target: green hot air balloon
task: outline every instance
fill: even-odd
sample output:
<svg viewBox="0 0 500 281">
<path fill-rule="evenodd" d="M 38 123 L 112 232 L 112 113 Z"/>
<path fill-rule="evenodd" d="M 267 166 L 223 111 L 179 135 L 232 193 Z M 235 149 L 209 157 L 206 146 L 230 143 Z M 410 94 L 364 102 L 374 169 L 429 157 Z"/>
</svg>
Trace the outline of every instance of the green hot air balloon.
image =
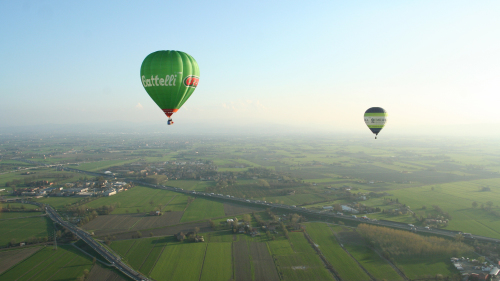
<svg viewBox="0 0 500 281">
<path fill-rule="evenodd" d="M 199 79 L 199 68 L 197 63 L 193 57 L 186 53 L 178 51 L 166 50 L 152 52 L 143 61 L 140 72 L 141 81 L 146 91 L 153 100 L 168 117 L 168 125 L 174 124 L 171 118 L 173 113 L 177 112 L 192 94 L 198 85 Z"/>
<path fill-rule="evenodd" d="M 378 107 L 372 107 L 365 111 L 364 118 L 364 120 L 369 129 L 375 134 L 375 139 L 377 139 L 377 136 L 384 126 L 387 120 L 387 116 L 388 116 L 387 112 L 382 108 Z"/>
</svg>

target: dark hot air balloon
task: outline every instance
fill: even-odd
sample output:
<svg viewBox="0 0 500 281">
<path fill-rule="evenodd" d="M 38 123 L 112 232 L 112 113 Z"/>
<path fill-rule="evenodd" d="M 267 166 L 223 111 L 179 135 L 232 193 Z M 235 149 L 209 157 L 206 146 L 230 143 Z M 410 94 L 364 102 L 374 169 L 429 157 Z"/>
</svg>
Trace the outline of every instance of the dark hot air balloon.
<svg viewBox="0 0 500 281">
<path fill-rule="evenodd" d="M 382 108 L 380 107 L 372 107 L 365 111 L 364 118 L 364 120 L 369 129 L 375 134 L 375 139 L 377 139 L 377 136 L 384 126 L 387 120 L 388 113 Z"/>
</svg>

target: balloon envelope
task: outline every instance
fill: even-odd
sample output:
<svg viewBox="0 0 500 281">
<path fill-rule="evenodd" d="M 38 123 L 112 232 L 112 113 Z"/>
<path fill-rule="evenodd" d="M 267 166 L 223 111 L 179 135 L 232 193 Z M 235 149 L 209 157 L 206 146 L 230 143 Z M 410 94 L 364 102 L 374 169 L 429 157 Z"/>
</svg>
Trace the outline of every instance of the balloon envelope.
<svg viewBox="0 0 500 281">
<path fill-rule="evenodd" d="M 141 66 L 140 73 L 141 81 L 146 91 L 153 100 L 160 108 L 169 117 L 181 107 L 193 93 L 197 86 L 199 81 L 199 68 L 197 63 L 194 58 L 186 53 L 178 51 L 166 51 L 162 50 L 149 54 L 144 60 Z"/>
<path fill-rule="evenodd" d="M 383 108 L 377 107 L 372 107 L 365 111 L 364 118 L 364 120 L 369 129 L 376 135 L 381 131 L 385 124 L 386 123 L 388 114 L 387 113 Z"/>
</svg>

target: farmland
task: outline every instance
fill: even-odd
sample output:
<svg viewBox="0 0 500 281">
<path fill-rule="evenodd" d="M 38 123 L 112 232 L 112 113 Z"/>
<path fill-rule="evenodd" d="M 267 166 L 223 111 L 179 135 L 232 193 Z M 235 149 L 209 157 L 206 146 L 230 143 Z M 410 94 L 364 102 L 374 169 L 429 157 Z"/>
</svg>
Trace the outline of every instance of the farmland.
<svg viewBox="0 0 500 281">
<path fill-rule="evenodd" d="M 0 251 L 0 274 L 1 274 L 18 263 L 32 255 L 41 249 L 41 247 L 32 247 L 28 248 L 11 250 L 8 250 Z"/>
<path fill-rule="evenodd" d="M 137 213 L 138 211 L 144 213 L 155 210 L 161 206 L 163 210 L 172 210 L 176 207 L 169 207 L 168 204 L 179 204 L 182 200 L 183 196 L 169 191 L 149 188 L 141 186 L 137 186 L 127 191 L 119 193 L 116 195 L 107 197 L 103 197 L 86 204 L 89 207 L 96 208 L 105 205 L 116 205 L 115 209 L 111 214 L 122 214 Z M 176 197 L 175 202 L 169 202 Z"/>
<path fill-rule="evenodd" d="M 185 211 L 181 221 L 182 222 L 194 221 L 216 217 L 221 217 L 225 215 L 224 210 L 223 203 L 218 202 L 201 198 L 198 198 L 192 202 Z"/>
<path fill-rule="evenodd" d="M 25 242 L 28 238 L 33 237 L 47 237 L 53 228 L 52 221 L 45 217 L 34 217 L 30 218 L 23 218 L 7 220 L 0 220 L 0 245 L 5 247 L 13 238 L 17 243 L 21 242 Z"/>
<path fill-rule="evenodd" d="M 232 270 L 232 266 L 231 251 L 232 247 L 231 243 L 209 243 L 207 246 L 207 250 L 200 280 L 205 281 L 229 280 L 233 277 Z"/>
<path fill-rule="evenodd" d="M 147 181 L 161 179 L 163 184 L 189 190 L 202 191 L 298 206 L 319 210 L 326 206 L 348 205 L 363 212 L 370 207 L 368 217 L 410 223 L 423 227 L 430 220 L 445 214 L 451 218 L 441 227 L 500 239 L 500 178 L 500 151 L 494 141 L 406 139 L 387 139 L 375 142 L 360 138 L 299 137 L 295 138 L 271 137 L 223 138 L 124 136 L 117 138 L 101 136 L 96 139 L 40 142 L 41 147 L 21 146 L 23 140 L 16 140 L 19 145 L 7 144 L 2 148 L 1 169 L 13 169 L 9 173 L 0 175 L 0 185 L 7 190 L 0 195 L 10 200 L 10 190 L 27 187 L 24 179 L 30 177 L 15 169 L 32 165 L 6 158 L 20 157 L 18 151 L 32 155 L 32 160 L 48 163 L 73 163 L 72 168 L 101 172 L 110 168 L 118 177 L 109 181 L 125 181 L 122 176 Z M 111 246 L 135 269 L 156 279 L 172 276 L 181 279 L 216 280 L 233 278 L 244 280 L 333 280 L 332 272 L 327 269 L 302 232 L 289 232 L 290 239 L 285 239 L 281 230 L 272 240 L 261 228 L 261 235 L 235 234 L 220 222 L 235 215 L 241 222 L 243 214 L 262 209 L 137 185 L 113 196 L 96 198 L 68 197 L 48 197 L 34 200 L 52 205 L 68 219 L 78 221 L 80 214 L 64 211 L 68 205 L 91 208 L 114 206 L 111 214 L 98 216 L 81 227 L 96 234 L 97 238 L 113 240 Z M 320 223 L 300 223 L 335 270 L 344 280 L 366 280 L 372 276 L 377 279 L 402 280 L 386 260 L 354 235 L 355 231 Z M 31 237 L 45 237 L 52 231 L 52 224 L 44 218 L 15 219 L 27 215 L 37 215 L 41 212 L 0 212 L 0 245 L 7 245 L 14 237 L 16 244 Z M 444 255 L 423 259 L 395 257 L 394 264 L 411 278 L 438 274 L 449 275 L 455 272 Z M 99 179 L 79 174 L 56 171 L 52 168 L 44 167 L 34 170 L 37 179 L 55 179 L 58 187 L 69 181 L 78 185 L 91 184 Z M 203 232 L 205 243 L 178 242 L 170 236 L 176 233 L 193 231 L 197 227 Z M 70 266 L 55 263 L 45 265 L 55 271 Z M 163 216 L 150 216 L 149 211 L 162 210 Z M 208 219 L 214 219 L 216 232 L 210 226 Z M 252 217 L 251 227 L 258 228 L 257 221 Z M 143 238 L 129 240 L 139 232 Z M 266 220 L 273 219 L 263 212 L 262 217 Z M 400 214 L 392 210 L 408 210 Z M 45 258 L 57 260 L 56 255 Z"/>
<path fill-rule="evenodd" d="M 158 281 L 167 280 L 192 280 L 199 279 L 201 272 L 204 258 L 207 248 L 207 244 L 203 243 L 197 244 L 179 244 L 165 247 L 165 248 L 157 263 L 157 264 L 151 273 L 151 277 Z"/>
<path fill-rule="evenodd" d="M 325 267 L 322 261 L 309 244 L 302 233 L 290 233 L 290 242 L 286 241 L 272 241 L 268 242 L 273 257 L 276 261 L 277 268 L 281 276 L 286 280 L 297 281 L 310 279 L 313 280 L 334 280 L 332 275 Z"/>
<path fill-rule="evenodd" d="M 92 260 L 87 256 L 83 254 L 71 246 L 59 246 L 57 251 L 55 251 L 50 247 L 45 247 L 0 275 L 0 279 L 5 280 L 62 280 L 60 279 L 73 280 L 83 274 L 84 269 L 90 270 L 92 266 Z"/>
<path fill-rule="evenodd" d="M 320 250 L 327 259 L 339 273 L 340 277 L 346 280 L 368 280 L 369 278 L 367 274 L 359 267 L 355 260 L 350 257 L 342 248 L 336 240 L 328 226 L 323 223 L 311 223 L 307 225 L 307 232 L 318 246 Z"/>
</svg>

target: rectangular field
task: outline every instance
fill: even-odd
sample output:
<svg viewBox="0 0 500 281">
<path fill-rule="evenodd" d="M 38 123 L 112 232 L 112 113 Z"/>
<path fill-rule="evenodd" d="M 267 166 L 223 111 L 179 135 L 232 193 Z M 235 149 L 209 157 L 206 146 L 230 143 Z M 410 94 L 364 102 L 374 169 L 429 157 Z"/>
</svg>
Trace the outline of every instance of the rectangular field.
<svg viewBox="0 0 500 281">
<path fill-rule="evenodd" d="M 252 274 L 252 267 L 250 257 L 250 252 L 246 240 L 242 240 L 233 243 L 233 254 L 234 264 L 235 280 L 242 281 L 253 281 Z"/>
<path fill-rule="evenodd" d="M 0 274 L 1 274 L 18 263 L 32 255 L 42 248 L 40 247 L 31 247 L 29 248 L 12 250 L 0 251 Z"/>
<path fill-rule="evenodd" d="M 96 208 L 106 205 L 115 205 L 116 207 L 112 214 L 125 214 L 144 213 L 152 211 L 161 206 L 163 212 L 164 206 L 174 198 L 177 194 L 170 191 L 150 188 L 141 186 L 137 186 L 129 190 L 124 191 L 112 196 L 100 198 L 86 204 L 87 207 Z"/>
<path fill-rule="evenodd" d="M 403 280 L 403 278 L 385 261 L 372 250 L 364 246 L 359 245 L 355 245 L 345 244 L 346 248 L 356 260 L 362 264 L 364 268 L 370 272 L 376 279 L 383 280 L 395 280 L 393 281 Z"/>
<path fill-rule="evenodd" d="M 224 217 L 224 212 L 223 203 L 218 202 L 201 198 L 197 198 L 190 204 L 184 213 L 183 218 L 182 216 L 181 222 L 193 221 L 211 218 L 218 217 Z"/>
<path fill-rule="evenodd" d="M 61 245 L 56 252 L 52 247 L 47 247 L 40 250 L 31 256 L 0 275 L 0 280 L 14 280 L 23 281 L 32 280 L 36 281 L 41 280 L 74 280 L 79 276 L 83 275 L 84 268 L 90 270 L 92 266 L 92 262 L 90 258 L 71 246 Z"/>
<path fill-rule="evenodd" d="M 289 233 L 290 239 L 291 240 L 273 241 L 268 242 L 269 247 L 273 258 L 276 262 L 278 273 L 284 280 L 298 281 L 309 280 L 325 280 L 332 281 L 334 279 L 330 272 L 326 269 L 322 261 L 309 244 L 302 233 Z"/>
<path fill-rule="evenodd" d="M 346 252 L 342 248 L 336 240 L 331 231 L 325 223 L 309 223 L 306 227 L 306 231 L 317 245 L 325 257 L 333 266 L 340 276 L 342 278 L 346 280 L 369 280 L 370 278 Z"/>
<path fill-rule="evenodd" d="M 232 253 L 232 243 L 208 243 L 207 249 L 204 261 L 201 277 L 200 281 L 210 281 L 227 280 L 231 280 L 233 276 Z"/>
<path fill-rule="evenodd" d="M 267 243 L 251 242 L 249 246 L 250 246 L 250 251 L 252 258 L 255 280 L 270 281 L 279 281 L 280 279 L 276 267 L 267 247 Z"/>
<path fill-rule="evenodd" d="M 186 243 L 184 244 L 170 245 L 166 246 L 156 265 L 153 269 L 150 276 L 158 281 L 175 280 L 184 281 L 199 280 L 205 254 L 208 245 L 204 243 Z"/>
<path fill-rule="evenodd" d="M 4 220 L 0 221 L 0 245 L 4 246 L 8 244 L 13 238 L 16 243 L 23 242 L 27 239 L 31 237 L 46 237 L 49 235 L 49 231 L 52 231 L 53 227 L 51 220 L 45 217 L 35 217 L 31 218 L 24 218 L 8 220 Z"/>
</svg>

